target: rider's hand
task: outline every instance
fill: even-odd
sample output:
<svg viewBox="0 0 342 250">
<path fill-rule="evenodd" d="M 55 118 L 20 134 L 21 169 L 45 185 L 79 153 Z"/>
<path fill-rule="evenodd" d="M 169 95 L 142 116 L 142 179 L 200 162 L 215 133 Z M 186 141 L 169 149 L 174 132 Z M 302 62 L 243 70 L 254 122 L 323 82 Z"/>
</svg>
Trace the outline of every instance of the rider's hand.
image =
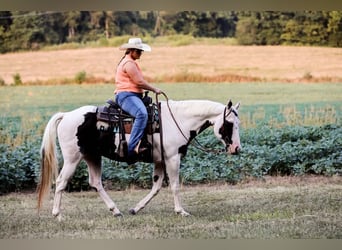
<svg viewBox="0 0 342 250">
<path fill-rule="evenodd" d="M 163 91 L 158 88 L 155 88 L 154 91 L 156 94 L 161 94 L 162 92 Z"/>
</svg>

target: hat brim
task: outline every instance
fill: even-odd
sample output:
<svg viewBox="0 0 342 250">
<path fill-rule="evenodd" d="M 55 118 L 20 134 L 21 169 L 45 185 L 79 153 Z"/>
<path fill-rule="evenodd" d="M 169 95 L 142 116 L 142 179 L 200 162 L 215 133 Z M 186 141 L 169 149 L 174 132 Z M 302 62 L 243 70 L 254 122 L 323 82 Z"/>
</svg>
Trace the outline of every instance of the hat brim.
<svg viewBox="0 0 342 250">
<path fill-rule="evenodd" d="M 152 51 L 151 50 L 151 47 L 148 45 L 143 43 L 139 44 L 133 44 L 127 43 L 122 45 L 118 48 L 121 50 L 132 49 L 137 49 L 142 50 L 148 52 Z"/>
</svg>

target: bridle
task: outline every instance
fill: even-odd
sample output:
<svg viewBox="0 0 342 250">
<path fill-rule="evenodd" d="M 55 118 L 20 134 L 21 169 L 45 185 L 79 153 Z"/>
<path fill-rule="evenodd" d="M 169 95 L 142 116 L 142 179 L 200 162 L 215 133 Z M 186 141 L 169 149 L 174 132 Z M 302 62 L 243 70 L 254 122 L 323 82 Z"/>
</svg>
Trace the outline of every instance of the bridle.
<svg viewBox="0 0 342 250">
<path fill-rule="evenodd" d="M 220 129 L 220 133 L 222 130 L 222 138 L 224 141 L 226 146 L 224 151 L 228 152 L 228 148 L 232 143 L 232 139 L 233 123 L 227 121 L 226 118 L 227 117 L 232 113 L 237 117 L 238 117 L 238 115 L 236 111 L 230 107 L 229 110 L 228 114 L 226 114 L 227 110 L 227 106 L 226 106 L 223 113 L 223 124 L 221 128 Z M 169 100 L 167 95 L 163 92 L 160 93 L 166 98 L 166 103 L 171 116 L 173 120 L 179 131 L 186 140 L 187 141 L 197 148 L 205 152 L 210 153 L 218 154 L 223 152 L 223 150 L 219 150 L 211 149 L 205 147 L 195 138 L 192 140 L 186 136 L 180 127 L 174 116 L 169 104 Z M 156 101 L 158 105 L 159 106 L 158 94 L 156 94 Z M 163 153 L 163 147 L 161 144 L 162 149 L 161 149 Z M 196 143 L 195 145 L 193 142 L 194 140 Z M 159 107 L 159 112 L 161 111 Z M 162 135 L 161 134 L 161 139 L 162 139 Z M 228 129 L 228 133 L 227 135 L 227 131 Z"/>
<path fill-rule="evenodd" d="M 238 113 L 231 107 L 230 106 L 229 111 L 227 115 L 227 107 L 225 107 L 225 109 L 223 113 L 223 123 L 221 129 L 220 127 L 219 132 L 222 136 L 222 139 L 225 143 L 226 147 L 226 151 L 228 151 L 229 146 L 233 143 L 232 141 L 232 137 L 234 125 L 232 122 L 228 122 L 226 119 L 226 117 L 227 117 L 232 113 L 237 117 L 238 117 Z"/>
</svg>

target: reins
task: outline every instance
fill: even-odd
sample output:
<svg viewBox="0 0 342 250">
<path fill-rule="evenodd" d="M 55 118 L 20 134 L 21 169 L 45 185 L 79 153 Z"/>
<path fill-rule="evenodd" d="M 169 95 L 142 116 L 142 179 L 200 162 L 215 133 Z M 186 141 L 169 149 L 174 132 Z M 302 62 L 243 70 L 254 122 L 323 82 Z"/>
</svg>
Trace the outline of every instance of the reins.
<svg viewBox="0 0 342 250">
<path fill-rule="evenodd" d="M 156 101 L 158 110 L 159 118 L 159 122 L 160 140 L 161 154 L 162 166 L 163 164 L 164 171 L 166 171 L 165 162 L 164 152 L 163 139 L 163 130 L 162 126 L 161 109 L 161 104 L 158 99 L 158 93 L 156 93 Z M 167 98 L 166 94 L 162 92 L 163 95 Z"/>
</svg>

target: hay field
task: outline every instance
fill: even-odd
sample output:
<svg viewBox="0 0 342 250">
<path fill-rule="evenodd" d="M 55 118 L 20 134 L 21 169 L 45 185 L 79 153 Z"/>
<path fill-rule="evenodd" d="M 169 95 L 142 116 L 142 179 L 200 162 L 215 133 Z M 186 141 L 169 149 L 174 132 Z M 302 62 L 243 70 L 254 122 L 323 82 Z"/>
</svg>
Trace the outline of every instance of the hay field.
<svg viewBox="0 0 342 250">
<path fill-rule="evenodd" d="M 213 77 L 212 81 L 239 81 L 245 79 L 250 82 L 252 77 L 268 82 L 273 81 L 284 81 L 288 82 L 305 80 L 325 82 L 333 81 L 341 83 L 342 75 L 342 50 L 338 48 L 310 47 L 270 46 L 235 46 L 213 45 L 190 45 L 176 47 L 154 46 L 151 53 L 145 52 L 139 62 L 146 78 L 152 81 L 166 82 L 175 80 L 171 76 L 180 76 L 189 74 L 200 75 L 207 77 Z M 85 48 L 68 50 L 43 51 L 12 53 L 0 55 L 0 77 L 8 84 L 13 83 L 13 74 L 20 74 L 22 82 L 50 81 L 56 79 L 74 78 L 78 72 L 85 71 L 87 75 L 96 78 L 100 81 L 112 81 L 114 77 L 114 69 L 124 53 L 115 47 L 109 48 Z M 242 78 L 232 77 L 228 76 L 239 76 Z"/>
</svg>

